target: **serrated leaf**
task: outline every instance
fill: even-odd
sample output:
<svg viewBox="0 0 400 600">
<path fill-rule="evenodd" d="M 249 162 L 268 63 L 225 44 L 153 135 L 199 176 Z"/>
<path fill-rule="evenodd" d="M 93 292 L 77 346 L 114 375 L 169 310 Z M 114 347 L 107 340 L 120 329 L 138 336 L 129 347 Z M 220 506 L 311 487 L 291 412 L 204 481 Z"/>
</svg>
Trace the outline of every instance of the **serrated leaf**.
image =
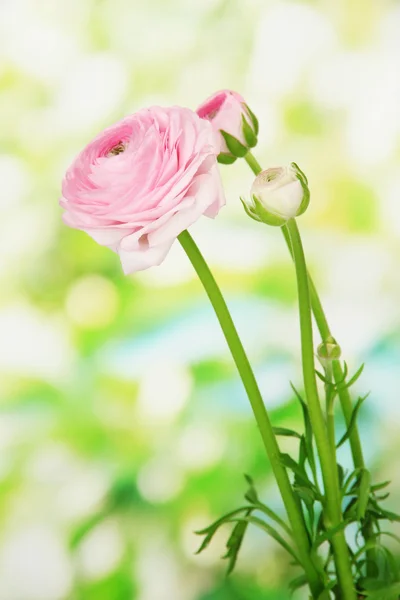
<svg viewBox="0 0 400 600">
<path fill-rule="evenodd" d="M 241 512 L 248 511 L 249 509 L 253 509 L 253 507 L 244 506 L 237 509 L 228 513 L 219 519 L 214 522 L 209 526 L 201 530 L 194 532 L 198 535 L 204 535 L 205 537 L 196 553 L 196 554 L 200 554 L 209 544 L 217 531 L 224 523 L 231 522 L 231 518 L 237 515 Z"/>
<path fill-rule="evenodd" d="M 222 557 L 228 560 L 227 576 L 232 573 L 237 561 L 239 551 L 243 541 L 244 536 L 246 532 L 249 523 L 245 520 L 239 520 L 234 527 L 228 540 L 226 545 L 227 547 L 227 553 Z M 249 511 L 248 515 L 251 513 Z"/>
<path fill-rule="evenodd" d="M 217 159 L 218 163 L 228 165 L 233 164 L 237 159 L 237 157 L 227 153 L 220 153 L 217 157 Z"/>
<path fill-rule="evenodd" d="M 357 402 L 352 412 L 350 420 L 349 425 L 345 433 L 336 445 L 338 449 L 343 443 L 347 441 L 351 435 L 355 427 L 359 411 L 363 403 L 366 399 L 368 397 L 369 393 L 364 396 L 359 398 L 358 398 Z"/>
</svg>

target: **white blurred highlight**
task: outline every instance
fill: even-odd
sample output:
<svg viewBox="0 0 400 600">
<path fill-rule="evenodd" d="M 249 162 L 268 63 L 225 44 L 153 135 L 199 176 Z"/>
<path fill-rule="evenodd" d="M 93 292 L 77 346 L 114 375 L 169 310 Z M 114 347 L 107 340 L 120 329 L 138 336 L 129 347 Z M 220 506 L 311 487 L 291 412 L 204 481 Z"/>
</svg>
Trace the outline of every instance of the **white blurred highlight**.
<svg viewBox="0 0 400 600">
<path fill-rule="evenodd" d="M 9 600 L 60 600 L 66 597 L 70 591 L 72 582 L 72 576 L 71 567 L 66 550 L 62 545 L 59 533 L 42 524 L 31 524 L 18 531 L 13 532 L 12 538 L 4 538 L 0 558 L 0 593 L 2 598 Z"/>
<path fill-rule="evenodd" d="M 44 315 L 36 309 L 25 304 L 22 303 L 7 307 L 0 311 L 0 372 L 22 373 L 26 375 L 42 377 L 51 380 L 65 377 L 70 371 L 74 354 L 68 338 L 64 322 L 56 316 Z"/>
<path fill-rule="evenodd" d="M 86 536 L 80 546 L 78 555 L 79 559 L 79 569 L 85 579 L 90 580 L 96 580 L 106 576 L 107 574 L 116 569 L 123 556 L 124 550 L 124 545 L 117 523 L 111 520 L 102 523 Z"/>
<path fill-rule="evenodd" d="M 116 316 L 119 306 L 119 300 L 118 293 L 114 284 L 104 277 L 97 275 L 86 275 L 76 280 L 68 291 L 66 299 L 66 310 L 68 315 L 72 321 L 81 327 L 87 329 L 94 329 L 109 326 Z"/>
<path fill-rule="evenodd" d="M 192 387 L 192 380 L 188 370 L 182 365 L 176 362 L 169 361 L 166 355 L 162 361 L 155 362 L 147 366 L 142 375 L 137 400 L 137 407 L 138 415 L 141 421 L 154 424 L 168 422 L 175 419 L 187 403 Z"/>
<path fill-rule="evenodd" d="M 151 503 L 162 503 L 170 501 L 179 494 L 183 487 L 184 483 L 183 473 L 171 459 L 166 457 L 156 457 L 145 464 L 139 471 L 137 481 L 138 488 L 142 496 Z"/>
</svg>

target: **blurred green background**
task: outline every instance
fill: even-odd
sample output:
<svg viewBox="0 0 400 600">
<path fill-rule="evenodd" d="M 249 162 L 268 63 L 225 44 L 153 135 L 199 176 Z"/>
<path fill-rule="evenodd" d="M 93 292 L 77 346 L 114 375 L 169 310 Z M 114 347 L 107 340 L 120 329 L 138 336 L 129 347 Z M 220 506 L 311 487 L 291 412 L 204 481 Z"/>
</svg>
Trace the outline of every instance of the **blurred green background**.
<svg viewBox="0 0 400 600">
<path fill-rule="evenodd" d="M 256 156 L 265 167 L 295 160 L 308 175 L 312 192 L 311 206 L 300 222 L 310 267 L 321 292 L 333 330 L 352 370 L 365 360 L 366 372 L 358 383 L 358 392 L 373 392 L 362 414 L 361 429 L 368 461 L 376 477 L 393 479 L 398 475 L 400 360 L 400 74 L 400 2 L 385 0 L 274 1 L 270 0 L 0 0 L 0 398 L 0 600 L 267 600 L 287 598 L 286 586 L 293 569 L 273 541 L 250 529 L 234 575 L 226 580 L 221 556 L 229 532 L 225 529 L 201 556 L 193 556 L 200 541 L 193 531 L 241 504 L 245 486 L 243 472 L 253 475 L 264 500 L 282 511 L 250 410 L 215 318 L 183 252 L 176 243 L 163 266 L 125 278 L 116 255 L 62 224 L 58 201 L 62 176 L 73 157 L 99 130 L 129 113 L 149 104 L 196 106 L 217 89 L 230 88 L 240 91 L 259 118 L 261 131 Z M 204 218 L 191 229 L 221 285 L 247 349 L 275 424 L 296 425 L 301 417 L 290 392 L 289 379 L 301 387 L 294 273 L 278 229 L 263 227 L 245 217 L 238 196 L 247 194 L 253 178 L 246 165 L 239 162 L 222 169 L 229 204 L 214 222 Z M 400 481 L 396 481 L 387 505 L 399 509 Z M 339 457 L 344 466 L 351 466 L 346 449 Z"/>
</svg>

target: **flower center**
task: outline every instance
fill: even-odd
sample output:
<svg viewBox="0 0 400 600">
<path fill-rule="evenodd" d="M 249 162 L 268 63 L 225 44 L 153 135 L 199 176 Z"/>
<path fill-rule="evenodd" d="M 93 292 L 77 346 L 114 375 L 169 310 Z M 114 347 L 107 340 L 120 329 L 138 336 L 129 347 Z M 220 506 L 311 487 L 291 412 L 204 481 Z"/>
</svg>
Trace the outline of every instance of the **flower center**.
<svg viewBox="0 0 400 600">
<path fill-rule="evenodd" d="M 124 152 L 126 148 L 125 144 L 122 142 L 118 142 L 118 144 L 117 144 L 110 149 L 107 154 L 108 157 L 112 156 L 116 156 Z"/>
</svg>

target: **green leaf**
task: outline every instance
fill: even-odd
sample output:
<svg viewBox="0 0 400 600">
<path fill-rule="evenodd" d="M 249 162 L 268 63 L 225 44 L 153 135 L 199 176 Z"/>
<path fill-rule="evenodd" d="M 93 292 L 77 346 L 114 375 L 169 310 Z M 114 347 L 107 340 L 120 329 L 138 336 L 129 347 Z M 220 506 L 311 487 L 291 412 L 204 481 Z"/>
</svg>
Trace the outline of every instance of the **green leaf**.
<svg viewBox="0 0 400 600">
<path fill-rule="evenodd" d="M 384 583 L 380 582 L 377 587 L 373 586 L 373 583 L 370 583 L 368 588 L 362 590 L 362 594 L 370 600 L 398 600 L 398 596 L 400 595 L 400 582 L 393 583 L 388 585 Z"/>
<path fill-rule="evenodd" d="M 358 521 L 364 518 L 368 503 L 370 494 L 370 482 L 371 478 L 370 473 L 367 469 L 361 469 L 360 480 L 358 491 L 358 498 L 356 515 Z"/>
<path fill-rule="evenodd" d="M 345 433 L 339 441 L 336 446 L 338 448 L 345 442 L 349 439 L 353 431 L 356 424 L 358 414 L 361 407 L 363 403 L 366 399 L 368 397 L 369 393 L 364 396 L 359 398 L 358 398 L 357 402 L 352 412 L 349 425 Z"/>
<path fill-rule="evenodd" d="M 341 390 L 348 388 L 350 388 L 358 379 L 362 373 L 365 365 L 364 366 L 364 362 L 357 371 L 350 379 L 348 382 L 338 385 L 336 389 Z"/>
<path fill-rule="evenodd" d="M 249 490 L 246 492 L 245 497 L 246 500 L 253 504 L 258 504 L 259 500 L 257 492 L 254 483 L 253 479 L 249 475 L 245 474 L 244 476 L 249 486 Z"/>
<path fill-rule="evenodd" d="M 346 361 L 344 361 L 343 376 L 342 382 L 339 383 L 342 383 L 347 378 L 348 372 L 348 366 Z"/>
<path fill-rule="evenodd" d="M 237 509 L 228 513 L 213 523 L 209 526 L 201 530 L 194 532 L 198 535 L 205 535 L 204 539 L 196 553 L 197 554 L 201 553 L 204 549 L 208 546 L 216 532 L 224 523 L 231 522 L 232 517 L 233 517 L 241 512 L 248 511 L 249 509 L 253 509 L 253 507 L 244 506 Z"/>
<path fill-rule="evenodd" d="M 339 486 L 342 490 L 344 480 L 346 475 L 346 473 L 343 467 L 338 463 L 337 465 L 339 484 Z"/>
<path fill-rule="evenodd" d="M 288 535 L 293 536 L 292 531 L 285 521 L 277 515 L 278 514 L 265 504 L 260 501 L 252 479 L 249 475 L 245 475 L 245 478 L 248 483 L 250 487 L 248 491 L 245 496 L 245 499 L 249 501 L 254 507 L 256 509 L 262 512 L 271 519 L 281 526 L 285 530 Z"/>
<path fill-rule="evenodd" d="M 289 588 L 292 593 L 303 586 L 308 584 L 308 580 L 307 575 L 303 574 L 293 579 L 289 582 Z"/>
<path fill-rule="evenodd" d="M 274 434 L 278 436 L 295 437 L 299 439 L 303 438 L 302 437 L 299 433 L 293 430 L 287 428 L 281 427 L 274 427 L 273 426 Z"/>
<path fill-rule="evenodd" d="M 388 486 L 391 482 L 392 481 L 388 480 L 383 482 L 382 482 L 371 486 L 371 491 L 374 492 L 381 490 Z"/>
<path fill-rule="evenodd" d="M 399 522 L 400 520 L 400 516 L 390 511 L 383 509 L 373 497 L 370 497 L 369 501 L 371 506 L 376 510 L 371 512 L 376 512 L 377 518 L 383 519 L 386 519 L 390 521 L 394 521 Z"/>
<path fill-rule="evenodd" d="M 321 372 L 316 369 L 315 368 L 315 372 L 319 379 L 326 384 L 330 384 L 331 383 Z"/>
<path fill-rule="evenodd" d="M 246 532 L 249 523 L 245 520 L 239 520 L 234 527 L 226 545 L 227 547 L 227 553 L 223 557 L 224 559 L 228 559 L 229 563 L 228 564 L 227 575 L 232 573 L 237 561 L 239 551 L 243 541 L 244 536 Z M 251 511 L 246 514 L 249 515 Z"/>
<path fill-rule="evenodd" d="M 303 416 L 306 442 L 307 446 L 307 453 L 311 468 L 315 471 L 315 464 L 313 448 L 312 442 L 313 438 L 313 434 L 311 422 L 309 415 L 309 410 L 307 405 L 302 398 L 300 394 L 294 386 L 292 382 L 290 382 L 291 387 L 301 405 Z"/>
<path fill-rule="evenodd" d="M 299 449 L 299 457 L 298 461 L 301 468 L 305 469 L 305 463 L 307 459 L 307 447 L 306 440 L 304 435 L 302 435 L 300 440 Z"/>
<path fill-rule="evenodd" d="M 247 144 L 251 148 L 257 145 L 257 137 L 254 131 L 247 121 L 243 114 L 242 115 L 242 126 L 243 134 Z"/>
<path fill-rule="evenodd" d="M 348 491 L 353 480 L 357 481 L 357 478 L 360 472 L 360 468 L 357 468 L 349 474 L 345 480 L 343 484 L 343 495 L 345 495 Z"/>
<path fill-rule="evenodd" d="M 295 551 L 281 535 L 276 529 L 261 519 L 257 517 L 252 516 L 248 516 L 241 519 L 257 526 L 265 531 L 283 547 L 293 558 L 297 564 L 301 565 L 301 562 Z M 235 519 L 232 519 L 233 522 Z"/>
<path fill-rule="evenodd" d="M 222 130 L 219 131 L 223 137 L 230 152 L 236 157 L 244 157 L 249 149 L 244 145 L 232 135 Z"/>
<path fill-rule="evenodd" d="M 233 163 L 237 160 L 237 157 L 227 153 L 220 153 L 217 157 L 217 159 L 218 163 L 222 164 L 229 165 Z"/>
<path fill-rule="evenodd" d="M 311 489 L 316 492 L 314 484 L 310 480 L 304 468 L 303 468 L 289 455 L 285 453 L 280 453 L 281 463 L 287 468 L 293 471 L 295 475 L 295 483 L 299 484 Z"/>
</svg>

